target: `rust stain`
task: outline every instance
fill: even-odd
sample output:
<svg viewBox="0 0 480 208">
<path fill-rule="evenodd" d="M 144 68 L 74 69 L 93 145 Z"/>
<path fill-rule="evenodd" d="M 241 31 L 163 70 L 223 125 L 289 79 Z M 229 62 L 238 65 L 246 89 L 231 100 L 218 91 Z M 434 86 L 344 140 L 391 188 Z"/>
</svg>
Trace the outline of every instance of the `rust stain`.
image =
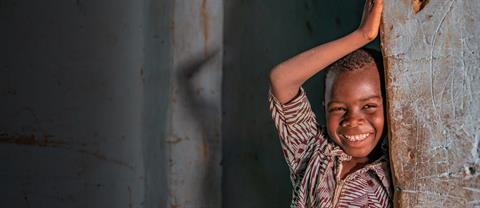
<svg viewBox="0 0 480 208">
<path fill-rule="evenodd" d="M 204 158 L 208 159 L 209 153 L 209 147 L 208 140 L 204 135 L 202 145 L 202 151 Z"/>
<path fill-rule="evenodd" d="M 175 32 L 176 28 L 175 21 L 176 5 L 176 1 L 173 1 L 171 10 L 172 12 L 171 17 L 173 17 L 170 23 L 169 28 L 170 31 L 172 35 L 170 35 L 172 42 L 172 46 L 175 46 L 176 44 L 176 36 Z"/>
<path fill-rule="evenodd" d="M 79 153 L 91 155 L 100 160 L 108 161 L 114 164 L 125 167 L 134 171 L 134 167 L 127 163 L 122 161 L 109 158 L 99 152 L 93 152 L 83 149 L 78 149 L 71 147 L 73 146 L 62 141 L 55 141 L 50 139 L 55 136 L 48 134 L 44 134 L 41 138 L 35 134 L 28 134 L 10 135 L 6 133 L 2 133 L 0 136 L 0 144 L 10 144 L 28 146 L 43 147 L 47 147 L 58 148 L 75 151 Z M 79 144 L 82 146 L 86 146 L 86 144 Z"/>
<path fill-rule="evenodd" d="M 171 205 L 170 204 L 170 208 L 179 208 L 180 207 L 177 202 L 176 197 L 172 194 L 174 193 L 170 193 L 170 194 L 173 199 L 173 201 Z"/>
<path fill-rule="evenodd" d="M 412 0 L 412 6 L 415 13 L 417 13 L 421 11 L 429 2 L 429 0 Z"/>
<path fill-rule="evenodd" d="M 385 107 L 386 119 L 388 144 L 389 147 L 393 147 L 393 140 L 392 142 L 393 134 L 393 129 L 395 129 L 393 125 L 393 120 L 392 115 L 395 115 L 391 106 L 391 101 L 394 96 L 394 91 L 391 87 L 393 82 L 393 75 L 392 77 L 390 58 L 385 54 L 388 54 L 388 48 L 385 47 L 388 40 L 388 35 L 393 29 L 393 24 L 390 28 L 390 31 L 386 31 L 387 29 L 387 25 L 383 15 L 382 16 L 381 25 L 380 29 L 381 51 L 383 56 L 384 72 L 384 79 L 386 91 L 386 98 Z M 401 195 L 399 185 L 399 181 L 398 176 L 394 170 L 399 168 L 395 166 L 398 164 L 394 162 L 395 156 L 391 148 L 389 150 L 390 157 L 389 157 L 392 173 L 392 180 L 394 188 L 393 200 L 395 207 L 402 207 L 401 200 L 400 199 Z"/>
<path fill-rule="evenodd" d="M 134 167 L 127 163 L 123 161 L 118 160 L 110 158 L 103 154 L 98 151 L 94 152 L 90 152 L 85 150 L 78 150 L 78 152 L 91 155 L 98 159 L 98 160 L 102 160 L 110 162 L 117 165 L 125 167 L 131 170 L 134 170 Z"/>
<path fill-rule="evenodd" d="M 53 137 L 53 135 L 45 134 L 44 133 L 43 137 L 39 137 L 35 134 L 27 134 L 13 135 L 4 134 L 0 135 L 0 143 L 7 144 L 26 145 L 30 146 L 51 147 L 61 147 L 65 145 L 65 143 L 60 141 L 53 141 L 49 139 Z"/>
<path fill-rule="evenodd" d="M 210 153 L 210 145 L 209 138 L 210 138 L 208 129 L 203 129 L 202 132 L 202 141 L 201 146 L 202 154 L 206 161 L 208 161 Z"/>
<path fill-rule="evenodd" d="M 200 11 L 202 19 L 203 27 L 204 46 L 204 54 L 206 57 L 208 53 L 208 49 L 209 31 L 209 21 L 207 7 L 207 2 L 206 0 L 202 0 L 201 11 Z"/>
</svg>

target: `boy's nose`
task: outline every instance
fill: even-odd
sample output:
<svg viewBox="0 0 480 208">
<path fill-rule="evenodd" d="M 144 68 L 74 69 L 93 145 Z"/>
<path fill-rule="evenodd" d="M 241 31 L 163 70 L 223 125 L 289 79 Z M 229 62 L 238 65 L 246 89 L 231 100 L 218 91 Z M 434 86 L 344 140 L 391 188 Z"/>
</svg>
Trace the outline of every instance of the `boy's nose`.
<svg viewBox="0 0 480 208">
<path fill-rule="evenodd" d="M 365 120 L 364 119 L 362 116 L 355 114 L 347 114 L 341 124 L 342 127 L 356 127 L 363 124 Z"/>
</svg>

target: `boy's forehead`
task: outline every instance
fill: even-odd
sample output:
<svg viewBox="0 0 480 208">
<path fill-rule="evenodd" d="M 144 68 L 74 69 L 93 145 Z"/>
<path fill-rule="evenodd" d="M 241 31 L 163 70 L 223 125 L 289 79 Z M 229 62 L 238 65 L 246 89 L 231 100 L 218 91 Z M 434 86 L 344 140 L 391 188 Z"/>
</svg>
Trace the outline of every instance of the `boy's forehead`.
<svg viewBox="0 0 480 208">
<path fill-rule="evenodd" d="M 366 66 L 359 69 L 351 71 L 344 71 L 338 70 L 326 77 L 325 84 L 326 82 L 325 91 L 325 98 L 331 98 L 339 93 L 345 93 L 345 91 L 352 91 L 363 92 L 356 88 L 366 85 L 375 86 L 369 88 L 372 93 L 380 93 L 380 76 L 378 71 L 375 66 Z"/>
</svg>

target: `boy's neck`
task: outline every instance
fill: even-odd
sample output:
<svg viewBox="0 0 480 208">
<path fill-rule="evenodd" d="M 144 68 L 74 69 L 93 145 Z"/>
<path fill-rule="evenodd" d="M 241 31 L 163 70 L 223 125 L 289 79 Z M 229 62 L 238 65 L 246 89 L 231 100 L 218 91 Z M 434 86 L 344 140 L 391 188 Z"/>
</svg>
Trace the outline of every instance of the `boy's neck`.
<svg viewBox="0 0 480 208">
<path fill-rule="evenodd" d="M 369 157 L 352 157 L 352 159 L 348 161 L 343 161 L 342 164 L 343 167 L 341 171 L 342 171 L 340 176 L 342 180 L 344 179 L 350 174 L 362 168 L 366 165 L 376 160 L 381 157 L 383 153 L 381 149 L 381 144 L 377 144 L 377 145 L 374 149 L 368 156 Z"/>
<path fill-rule="evenodd" d="M 369 157 L 359 158 L 352 157 L 352 159 L 348 161 L 343 161 L 342 164 L 343 168 L 342 166 L 341 174 L 340 176 L 342 180 L 344 179 L 350 174 L 362 168 L 370 162 Z"/>
</svg>

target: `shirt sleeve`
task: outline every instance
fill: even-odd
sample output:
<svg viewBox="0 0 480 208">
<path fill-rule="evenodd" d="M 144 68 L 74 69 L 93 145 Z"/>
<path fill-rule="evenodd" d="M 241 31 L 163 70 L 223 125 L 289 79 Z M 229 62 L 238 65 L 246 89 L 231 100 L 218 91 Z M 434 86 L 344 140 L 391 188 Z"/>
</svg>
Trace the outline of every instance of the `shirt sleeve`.
<svg viewBox="0 0 480 208">
<path fill-rule="evenodd" d="M 302 167 L 307 163 L 310 156 L 308 153 L 317 142 L 322 142 L 317 139 L 324 141 L 323 137 L 318 135 L 318 124 L 315 115 L 312 110 L 304 90 L 300 88 L 298 95 L 287 103 L 281 104 L 276 97 L 272 93 L 270 89 L 269 94 L 269 106 L 276 129 L 280 139 L 284 155 L 292 173 L 296 173 L 298 169 Z"/>
</svg>

